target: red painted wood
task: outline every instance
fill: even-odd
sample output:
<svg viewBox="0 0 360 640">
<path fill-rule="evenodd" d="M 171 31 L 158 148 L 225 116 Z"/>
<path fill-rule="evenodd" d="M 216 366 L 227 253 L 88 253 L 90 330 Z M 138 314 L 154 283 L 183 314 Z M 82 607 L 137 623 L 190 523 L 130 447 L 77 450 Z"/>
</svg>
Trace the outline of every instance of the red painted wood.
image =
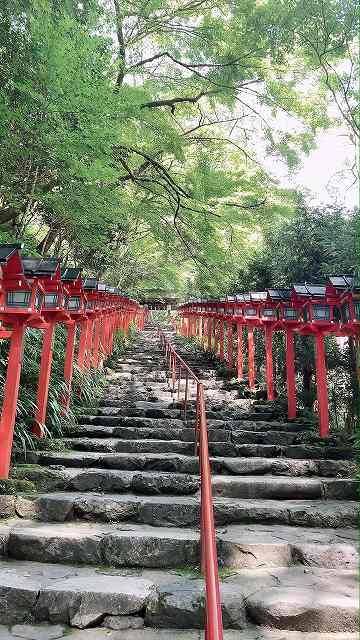
<svg viewBox="0 0 360 640">
<path fill-rule="evenodd" d="M 222 319 L 220 319 L 220 327 L 219 338 L 220 346 L 219 353 L 219 357 L 221 361 L 224 361 L 224 320 Z"/>
<path fill-rule="evenodd" d="M 36 437 L 41 438 L 45 435 L 43 425 L 45 425 L 46 419 L 48 396 L 52 364 L 54 336 L 56 323 L 50 321 L 47 328 L 44 332 L 39 376 L 38 382 L 37 397 L 36 403 L 37 407 L 35 418 L 35 424 L 33 425 L 32 432 Z"/>
<path fill-rule="evenodd" d="M 219 332 L 218 334 L 219 325 L 218 327 L 219 324 L 217 319 L 214 319 L 214 352 L 216 356 L 218 354 L 219 344 Z"/>
<path fill-rule="evenodd" d="M 1 445 L 0 452 L 0 478 L 4 479 L 8 478 L 10 466 L 17 403 L 22 361 L 25 330 L 25 326 L 22 322 L 21 324 L 14 325 L 11 338 L 7 369 L 6 379 L 4 389 L 4 396 L 0 422 L 0 441 Z"/>
<path fill-rule="evenodd" d="M 237 325 L 237 376 L 239 381 L 243 379 L 243 343 L 242 345 L 243 339 L 243 330 L 242 326 L 239 322 Z"/>
<path fill-rule="evenodd" d="M 76 323 L 74 322 L 67 326 L 67 341 L 65 354 L 64 371 L 64 379 L 66 386 L 66 392 L 62 400 L 62 404 L 66 410 L 69 408 L 71 395 L 71 390 L 73 373 L 74 355 L 75 348 L 76 330 Z"/>
<path fill-rule="evenodd" d="M 94 319 L 90 319 L 87 321 L 88 325 L 88 326 L 86 338 L 85 355 L 85 361 L 84 359 L 85 367 L 90 370 L 91 365 L 91 358 L 93 345 Z"/>
<path fill-rule="evenodd" d="M 294 333 L 292 329 L 288 328 L 286 331 L 286 362 L 287 384 L 288 406 L 288 419 L 295 419 L 297 411 L 296 408 L 297 401 L 296 400 L 296 389 L 295 366 L 295 352 Z"/>
<path fill-rule="evenodd" d="M 208 343 L 207 347 L 211 352 L 212 348 L 212 342 L 213 322 L 212 318 L 209 318 L 208 321 Z"/>
<path fill-rule="evenodd" d="M 324 338 L 323 332 L 317 333 L 315 338 L 316 344 L 316 372 L 317 394 L 319 417 L 319 427 L 320 437 L 328 437 L 329 433 L 329 419 L 328 398 L 327 377 L 326 362 Z"/>
<path fill-rule="evenodd" d="M 271 401 L 274 400 L 274 392 L 273 369 L 273 362 L 272 339 L 273 331 L 271 326 L 265 326 L 265 339 L 266 361 L 266 369 L 267 391 L 267 399 Z"/>
<path fill-rule="evenodd" d="M 254 330 L 252 326 L 248 326 L 248 374 L 249 388 L 253 391 L 255 388 L 255 362 L 254 339 Z"/>
<path fill-rule="evenodd" d="M 84 365 L 86 350 L 87 339 L 88 325 L 88 320 L 84 320 L 80 322 L 80 337 L 79 341 L 78 360 L 78 365 L 80 369 L 84 369 Z"/>
<path fill-rule="evenodd" d="M 94 368 L 98 368 L 99 364 L 99 354 L 100 344 L 101 322 L 101 317 L 97 317 L 95 321 L 94 340 L 93 344 L 93 348 L 92 361 Z"/>
<path fill-rule="evenodd" d="M 227 321 L 227 367 L 230 371 L 233 367 L 233 324 L 231 321 Z"/>
</svg>

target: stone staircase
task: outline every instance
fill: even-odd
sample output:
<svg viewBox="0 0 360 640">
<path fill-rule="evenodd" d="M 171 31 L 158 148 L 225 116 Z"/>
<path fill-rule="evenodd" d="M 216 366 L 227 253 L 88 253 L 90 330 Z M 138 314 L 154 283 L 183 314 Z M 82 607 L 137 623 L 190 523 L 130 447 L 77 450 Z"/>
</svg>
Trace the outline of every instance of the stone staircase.
<svg viewBox="0 0 360 640">
<path fill-rule="evenodd" d="M 152 326 L 145 330 L 112 373 L 100 408 L 80 415 L 76 431 L 65 439 L 66 451 L 29 453 L 26 464 L 16 466 L 13 477 L 35 483 L 38 492 L 14 496 L 15 518 L 6 519 L 0 527 L 0 635 L 0 640 L 17 637 L 42 639 L 69 637 L 74 640 L 151 640 L 155 639 L 196 640 L 203 636 L 204 586 L 199 570 L 199 489 L 198 462 L 194 454 L 193 401 L 185 424 L 165 372 L 165 362 Z M 273 403 L 240 402 L 224 381 L 217 378 L 206 355 L 196 358 L 186 353 L 185 358 L 203 380 L 208 403 L 208 421 L 225 640 L 358 640 L 357 545 L 357 494 L 356 467 L 351 452 L 330 447 L 304 444 L 304 435 L 311 427 L 304 422 L 285 423 Z M 182 342 L 175 338 L 180 351 L 185 352 Z"/>
</svg>

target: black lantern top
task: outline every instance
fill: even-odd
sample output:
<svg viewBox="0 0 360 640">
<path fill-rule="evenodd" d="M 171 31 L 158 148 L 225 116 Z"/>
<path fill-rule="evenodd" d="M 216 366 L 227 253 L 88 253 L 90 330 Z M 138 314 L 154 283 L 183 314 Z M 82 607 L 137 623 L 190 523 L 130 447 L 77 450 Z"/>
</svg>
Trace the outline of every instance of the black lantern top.
<svg viewBox="0 0 360 640">
<path fill-rule="evenodd" d="M 258 302 L 262 302 L 266 301 L 268 296 L 267 291 L 263 291 L 261 292 L 250 292 L 250 297 L 251 301 Z"/>
<path fill-rule="evenodd" d="M 291 299 L 291 289 L 268 289 L 268 294 L 271 299 L 272 300 L 282 302 L 282 301 L 286 301 Z"/>
<path fill-rule="evenodd" d="M 57 257 L 45 259 L 34 257 L 28 257 L 22 257 L 22 260 L 24 272 L 27 277 L 45 278 L 49 278 L 54 277 L 57 273 L 60 262 Z"/>
<path fill-rule="evenodd" d="M 86 278 L 83 284 L 83 287 L 85 291 L 95 291 L 97 290 L 98 282 L 96 278 Z"/>
<path fill-rule="evenodd" d="M 301 284 L 293 284 L 293 288 L 295 292 L 298 296 L 311 298 L 314 297 L 321 298 L 325 298 L 326 294 L 326 285 L 313 285 L 305 283 Z"/>
<path fill-rule="evenodd" d="M 12 244 L 6 244 L 0 245 L 0 264 L 7 264 L 9 259 L 15 255 L 23 248 L 23 244 L 19 243 L 16 243 Z"/>
<path fill-rule="evenodd" d="M 72 267 L 63 267 L 61 271 L 61 280 L 66 283 L 67 282 L 73 282 L 77 280 L 80 278 L 82 270 L 78 268 Z"/>
</svg>

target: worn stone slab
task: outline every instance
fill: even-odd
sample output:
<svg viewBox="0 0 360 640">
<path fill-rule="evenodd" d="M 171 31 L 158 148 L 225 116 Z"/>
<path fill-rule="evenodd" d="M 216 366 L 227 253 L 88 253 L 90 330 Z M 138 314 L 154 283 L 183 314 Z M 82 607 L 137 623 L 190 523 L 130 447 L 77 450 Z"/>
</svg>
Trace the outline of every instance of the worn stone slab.
<svg viewBox="0 0 360 640">
<path fill-rule="evenodd" d="M 117 630 L 142 629 L 144 626 L 144 620 L 142 617 L 130 616 L 107 616 L 103 622 L 102 626 L 108 629 Z"/>
<path fill-rule="evenodd" d="M 254 420 L 249 419 L 243 420 L 226 419 L 226 428 L 233 430 L 235 432 L 281 432 L 293 436 L 300 432 L 309 431 L 310 426 L 302 423 L 290 422 L 281 422 L 273 420 L 269 421 L 263 421 L 258 419 Z"/>
<path fill-rule="evenodd" d="M 212 477 L 213 495 L 220 496 L 231 498 L 245 498 L 249 499 L 254 498 L 277 499 L 321 499 L 323 494 L 323 487 L 320 479 L 310 478 L 299 478 L 260 476 L 251 477 L 245 476 L 228 477 L 224 476 L 216 476 Z"/>
<path fill-rule="evenodd" d="M 184 423 L 182 419 L 168 418 L 159 418 L 157 419 L 148 417 L 124 416 L 118 415 L 112 416 L 95 415 L 97 416 L 80 416 L 79 423 L 84 424 L 84 419 L 86 424 L 91 424 L 99 426 L 105 426 L 145 428 L 152 428 L 156 426 L 159 428 L 168 429 L 174 428 L 179 429 L 184 428 Z"/>
<path fill-rule="evenodd" d="M 194 428 L 158 427 L 156 424 L 148 427 L 141 428 L 136 428 L 131 426 L 117 427 L 104 427 L 101 425 L 84 424 L 80 425 L 71 433 L 72 438 L 77 437 L 83 438 L 85 436 L 89 438 L 107 438 L 132 439 L 136 440 L 145 439 L 168 440 L 190 442 L 194 442 L 195 438 Z M 209 441 L 230 441 L 231 437 L 231 433 L 218 429 L 209 428 L 208 433 Z"/>
<path fill-rule="evenodd" d="M 187 453 L 191 455 L 194 447 L 193 443 L 184 442 L 176 440 L 171 440 L 167 441 L 151 439 L 145 440 L 130 440 L 110 438 L 98 439 L 100 438 L 82 438 L 67 438 L 64 444 L 75 450 L 97 452 L 124 452 L 129 453 L 133 452 L 156 453 Z"/>
<path fill-rule="evenodd" d="M 145 624 L 151 626 L 162 628 L 196 628 L 203 629 L 204 623 L 204 609 L 205 593 L 203 581 L 192 581 L 185 580 L 159 585 L 157 597 L 149 600 L 145 616 Z M 224 628 L 243 629 L 247 626 L 245 603 L 241 593 L 233 589 L 232 585 L 222 584 L 221 589 L 222 615 Z"/>
<path fill-rule="evenodd" d="M 142 494 L 195 494 L 199 488 L 199 477 L 194 475 L 171 473 L 159 471 L 155 472 L 149 471 L 132 471 L 95 468 L 88 469 L 68 468 L 55 470 L 50 470 L 39 467 L 30 471 L 25 466 L 22 470 L 19 466 L 17 472 L 25 475 L 29 474 L 40 491 L 59 489 L 65 491 L 69 490 L 82 491 L 121 493 L 130 491 Z M 17 500 L 15 508 L 19 506 Z"/>
<path fill-rule="evenodd" d="M 157 527 L 135 524 L 124 525 L 120 527 L 107 524 L 83 523 L 45 524 L 24 521 L 13 525 L 10 531 L 8 553 L 12 558 L 50 562 L 100 564 L 119 567 L 175 568 L 199 564 L 199 531 L 193 529 Z M 230 525 L 225 529 L 217 529 L 217 543 L 219 563 L 223 566 L 253 568 L 267 566 L 290 566 L 295 564 L 332 568 L 355 568 L 358 562 L 356 529 L 310 529 L 277 525 Z"/>
<path fill-rule="evenodd" d="M 66 632 L 66 627 L 62 625 L 50 625 L 46 624 L 33 626 L 34 625 L 25 624 L 23 625 L 14 625 L 11 629 L 11 633 L 17 638 L 21 638 L 25 640 L 55 640 L 64 637 Z M 0 634 L 0 640 L 1 638 L 1 632 Z"/>
<path fill-rule="evenodd" d="M 351 631 L 355 632 L 358 628 L 359 621 L 358 616 L 358 594 L 345 588 L 340 584 L 327 585 L 325 589 L 320 589 L 316 583 L 309 586 L 293 585 L 285 585 L 276 589 L 261 589 L 247 598 L 246 605 L 251 618 L 255 623 L 265 626 L 275 627 L 280 629 L 304 631 L 325 631 L 334 632 Z"/>
<path fill-rule="evenodd" d="M 30 562 L 25 563 L 7 562 L 0 562 L 0 620 L 5 624 L 24 624 L 31 620 L 41 622 L 49 621 L 55 624 L 70 623 L 74 627 L 84 628 L 102 621 L 106 615 L 135 615 L 144 609 L 154 589 L 154 582 L 138 576 L 107 575 L 94 569 Z"/>
<path fill-rule="evenodd" d="M 109 494 L 103 495 L 74 493 L 58 494 L 42 494 L 36 501 L 39 519 L 62 521 L 76 517 L 91 520 L 106 521 L 119 521 L 130 520 L 157 526 L 198 526 L 200 514 L 199 498 L 191 496 L 165 496 L 155 495 L 148 498 L 131 494 Z M 275 500 L 222 498 L 214 497 L 215 522 L 219 525 L 235 523 L 260 522 L 287 524 L 314 527 L 328 527 L 335 528 L 347 526 L 356 526 L 358 515 L 358 504 L 352 501 Z"/>
<path fill-rule="evenodd" d="M 28 451 L 27 456 L 27 463 L 45 465 L 50 467 L 56 465 L 75 467 L 99 467 L 129 470 L 138 469 L 150 469 L 184 473 L 196 473 L 198 469 L 198 460 L 193 456 L 169 453 L 165 454 L 152 453 L 134 454 L 129 453 L 105 454 L 90 452 L 36 452 Z M 319 475 L 325 477 L 351 477 L 357 475 L 357 466 L 355 462 L 351 461 L 317 460 L 303 460 L 280 458 L 265 458 L 261 457 L 249 458 L 223 457 L 209 458 L 214 472 L 233 475 L 256 474 L 265 474 L 300 476 L 310 476 Z"/>
<path fill-rule="evenodd" d="M 241 570 L 221 583 L 221 596 L 225 628 L 241 629 L 251 621 L 256 622 L 262 626 L 288 630 L 309 631 L 355 632 L 357 628 L 358 594 L 357 574 L 347 571 L 332 571 L 324 569 L 310 569 L 305 571 L 299 568 Z M 180 618 L 184 627 L 194 627 L 200 623 L 203 585 L 195 581 L 179 581 L 159 585 L 159 598 L 153 603 L 150 598 L 145 617 L 146 623 L 155 626 L 179 626 Z M 339 605 L 339 610 L 336 614 L 336 601 Z M 181 609 L 185 612 L 181 619 Z M 306 607 L 306 614 L 301 610 Z M 299 599 L 295 598 L 299 592 Z"/>
<path fill-rule="evenodd" d="M 105 629 L 98 628 L 94 629 L 82 630 L 67 629 L 63 637 L 70 638 L 70 640 L 169 640 L 170 637 L 174 640 L 201 640 L 202 636 L 202 632 L 198 630 L 154 629 L 148 628 L 140 630 L 112 631 Z M 251 627 L 241 631 L 236 631 L 226 630 L 224 633 L 224 640 L 358 640 L 359 637 L 357 633 L 309 633 L 286 631 L 286 637 L 283 631 Z M 20 636 L 15 636 L 8 628 L 0 626 L 0 640 L 18 640 Z M 29 626 L 36 632 L 40 628 L 39 625 Z M 49 629 L 53 626 L 49 624 Z"/>
<path fill-rule="evenodd" d="M 15 499 L 14 495 L 0 495 L 0 519 L 4 519 L 12 517 L 15 515 Z"/>
</svg>

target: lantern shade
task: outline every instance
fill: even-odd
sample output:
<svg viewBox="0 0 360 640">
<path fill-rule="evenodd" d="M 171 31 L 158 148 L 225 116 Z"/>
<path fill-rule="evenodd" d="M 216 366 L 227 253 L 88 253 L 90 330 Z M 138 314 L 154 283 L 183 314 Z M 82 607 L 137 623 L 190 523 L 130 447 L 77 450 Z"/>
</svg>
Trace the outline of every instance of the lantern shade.
<svg viewBox="0 0 360 640">
<path fill-rule="evenodd" d="M 245 307 L 244 312 L 244 316 L 247 317 L 256 317 L 257 315 L 257 309 L 253 307 Z"/>
<path fill-rule="evenodd" d="M 45 308 L 48 309 L 57 308 L 60 304 L 59 295 L 56 291 L 52 293 L 45 293 L 44 297 L 44 301 L 43 303 Z"/>
<path fill-rule="evenodd" d="M 298 312 L 296 308 L 294 307 L 287 306 L 283 307 L 283 316 L 285 320 L 298 320 Z"/>
<path fill-rule="evenodd" d="M 275 318 L 276 316 L 276 310 L 273 308 L 267 308 L 267 307 L 262 309 L 262 316 L 265 318 Z"/>
<path fill-rule="evenodd" d="M 330 321 L 330 305 L 313 304 L 312 306 L 313 314 L 313 319 L 315 320 Z"/>
<path fill-rule="evenodd" d="M 6 293 L 6 306 L 13 308 L 29 308 L 31 301 L 31 290 L 18 289 L 20 290 L 11 290 Z"/>
<path fill-rule="evenodd" d="M 77 311 L 80 309 L 81 305 L 81 296 L 70 296 L 66 298 L 65 304 L 66 308 L 70 311 Z"/>
<path fill-rule="evenodd" d="M 355 320 L 358 321 L 360 321 L 360 301 L 355 301 L 353 302 L 354 310 Z"/>
</svg>

